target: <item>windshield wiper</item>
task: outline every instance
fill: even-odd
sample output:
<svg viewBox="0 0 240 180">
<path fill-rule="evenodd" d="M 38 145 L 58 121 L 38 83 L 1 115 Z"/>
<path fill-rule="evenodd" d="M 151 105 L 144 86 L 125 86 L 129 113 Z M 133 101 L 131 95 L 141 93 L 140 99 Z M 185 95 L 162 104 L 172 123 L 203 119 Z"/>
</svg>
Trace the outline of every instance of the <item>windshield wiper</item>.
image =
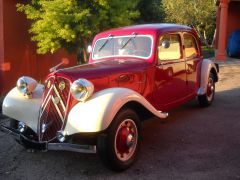
<svg viewBox="0 0 240 180">
<path fill-rule="evenodd" d="M 123 46 L 119 49 L 123 49 L 132 39 L 136 37 L 137 33 L 133 32 L 131 35 L 131 37 L 128 37 L 130 38 L 126 41 L 125 45 L 124 43 Z"/>
<path fill-rule="evenodd" d="M 108 42 L 109 42 L 110 38 L 114 37 L 110 34 L 107 38 L 105 42 L 103 44 L 98 50 L 99 53 L 105 46 Z"/>
</svg>

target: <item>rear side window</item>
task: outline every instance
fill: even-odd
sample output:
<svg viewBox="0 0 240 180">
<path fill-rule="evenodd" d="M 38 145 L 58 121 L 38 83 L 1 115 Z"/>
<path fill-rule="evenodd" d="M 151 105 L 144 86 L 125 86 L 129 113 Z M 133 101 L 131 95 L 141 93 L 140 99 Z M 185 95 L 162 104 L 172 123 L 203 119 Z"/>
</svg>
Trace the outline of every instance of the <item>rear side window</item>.
<svg viewBox="0 0 240 180">
<path fill-rule="evenodd" d="M 160 37 L 159 41 L 158 52 L 158 59 L 161 60 L 173 60 L 180 59 L 182 57 L 181 50 L 181 39 L 179 34 L 168 34 Z"/>
<path fill-rule="evenodd" d="M 188 34 L 184 34 L 184 38 L 185 52 L 186 58 L 194 58 L 198 56 L 198 50 L 197 45 L 195 39 L 192 35 Z"/>
</svg>

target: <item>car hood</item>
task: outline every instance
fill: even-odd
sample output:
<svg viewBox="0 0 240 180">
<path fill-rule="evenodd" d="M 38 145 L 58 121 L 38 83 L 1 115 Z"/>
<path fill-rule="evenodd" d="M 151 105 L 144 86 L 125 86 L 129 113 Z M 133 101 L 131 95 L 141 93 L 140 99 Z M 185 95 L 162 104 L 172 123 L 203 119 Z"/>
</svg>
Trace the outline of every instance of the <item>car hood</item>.
<svg viewBox="0 0 240 180">
<path fill-rule="evenodd" d="M 109 77 L 114 74 L 143 72 L 145 68 L 146 68 L 148 63 L 143 60 L 139 60 L 131 59 L 133 60 L 113 59 L 115 60 L 110 60 L 100 61 L 95 63 L 87 64 L 82 65 L 64 69 L 61 69 L 56 72 L 55 75 L 60 76 L 64 76 L 68 78 L 68 79 L 72 81 L 76 80 L 80 78 L 91 79 Z"/>
</svg>

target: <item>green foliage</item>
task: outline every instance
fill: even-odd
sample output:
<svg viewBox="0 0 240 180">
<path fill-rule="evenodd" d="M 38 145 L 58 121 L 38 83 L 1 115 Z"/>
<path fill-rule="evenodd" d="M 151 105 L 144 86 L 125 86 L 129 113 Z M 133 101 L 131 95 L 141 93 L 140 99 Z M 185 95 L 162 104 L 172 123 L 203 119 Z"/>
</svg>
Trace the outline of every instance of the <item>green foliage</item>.
<svg viewBox="0 0 240 180">
<path fill-rule="evenodd" d="M 70 51 L 77 52 L 78 55 L 81 54 L 81 59 L 84 55 L 85 62 L 87 60 L 86 55 L 86 47 L 91 41 L 94 35 L 99 32 L 110 28 L 128 25 L 134 23 L 140 23 L 163 22 L 170 22 L 194 26 L 204 39 L 208 39 L 210 41 L 213 36 L 215 28 L 215 21 L 216 13 L 215 0 L 32 0 L 26 4 L 17 4 L 18 11 L 25 13 L 32 23 L 31 27 L 29 31 L 32 35 L 32 40 L 37 42 L 37 51 L 40 55 L 49 52 L 53 53 L 60 48 L 64 48 Z"/>
<path fill-rule="evenodd" d="M 177 23 L 194 26 L 197 30 L 202 36 L 202 37 L 207 36 L 210 41 L 213 36 L 215 28 L 215 23 L 216 11 L 215 0 L 162 0 L 162 2 L 166 15 L 166 21 L 169 22 Z"/>
<path fill-rule="evenodd" d="M 139 12 L 134 8 L 138 5 L 138 0 L 98 0 L 32 0 L 27 4 L 17 4 L 17 10 L 26 14 L 28 19 L 32 20 L 31 28 L 29 31 L 32 35 L 32 40 L 37 42 L 37 51 L 40 55 L 49 52 L 53 53 L 57 50 L 62 47 L 70 51 L 74 51 L 76 52 L 83 51 L 92 38 L 97 32 L 110 28 L 120 26 L 129 25 L 133 19 L 139 17 Z"/>
<path fill-rule="evenodd" d="M 204 58 L 209 58 L 214 57 L 215 51 L 214 53 L 214 48 L 210 48 L 205 46 L 202 46 L 202 53 Z"/>
<path fill-rule="evenodd" d="M 163 10 L 162 4 L 162 0 L 140 0 L 139 5 L 138 3 L 138 8 L 140 12 L 140 16 L 137 20 L 137 22 L 142 23 L 159 23 L 163 21 L 164 21 L 165 15 L 164 8 Z"/>
</svg>

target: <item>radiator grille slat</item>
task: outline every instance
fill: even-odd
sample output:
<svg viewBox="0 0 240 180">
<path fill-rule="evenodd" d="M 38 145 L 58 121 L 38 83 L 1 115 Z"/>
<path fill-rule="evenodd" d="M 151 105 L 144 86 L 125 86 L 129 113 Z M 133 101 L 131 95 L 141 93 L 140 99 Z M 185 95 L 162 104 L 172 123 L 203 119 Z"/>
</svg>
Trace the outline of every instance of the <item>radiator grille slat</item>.
<svg viewBox="0 0 240 180">
<path fill-rule="evenodd" d="M 50 141 L 56 138 L 56 135 L 57 131 L 61 130 L 65 122 L 65 121 L 67 114 L 67 109 L 68 101 L 70 94 L 70 81 L 62 77 L 55 77 L 51 76 L 53 77 L 49 77 L 46 81 L 45 89 L 42 102 L 43 102 L 40 113 L 38 129 L 39 141 Z"/>
</svg>

